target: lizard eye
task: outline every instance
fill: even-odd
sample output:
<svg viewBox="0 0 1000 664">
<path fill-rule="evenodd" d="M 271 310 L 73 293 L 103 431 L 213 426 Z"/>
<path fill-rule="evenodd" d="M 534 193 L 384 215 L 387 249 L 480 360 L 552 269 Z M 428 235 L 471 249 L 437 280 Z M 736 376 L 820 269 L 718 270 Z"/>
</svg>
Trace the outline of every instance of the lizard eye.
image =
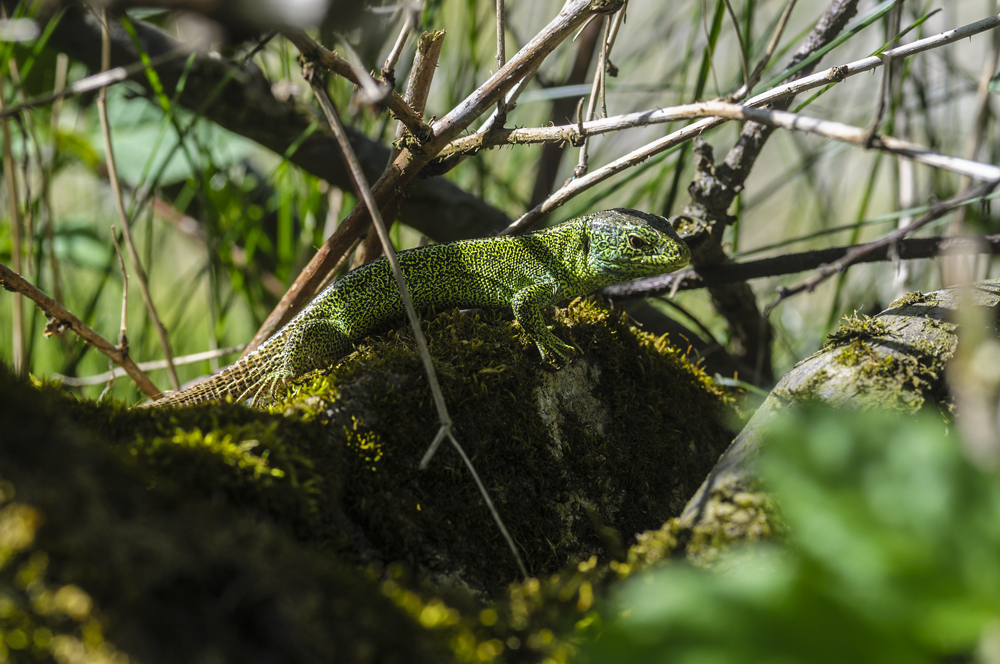
<svg viewBox="0 0 1000 664">
<path fill-rule="evenodd" d="M 629 244 L 632 248 L 637 249 L 642 249 L 647 245 L 646 241 L 639 237 L 634 235 L 630 235 L 628 239 Z"/>
</svg>

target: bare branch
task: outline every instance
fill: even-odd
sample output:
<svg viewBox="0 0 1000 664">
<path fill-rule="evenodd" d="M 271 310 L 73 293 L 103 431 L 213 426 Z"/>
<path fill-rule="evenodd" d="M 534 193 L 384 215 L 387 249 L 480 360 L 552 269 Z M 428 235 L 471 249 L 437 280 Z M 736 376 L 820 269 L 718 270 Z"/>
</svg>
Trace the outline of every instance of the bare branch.
<svg viewBox="0 0 1000 664">
<path fill-rule="evenodd" d="M 403 25 L 397 38 L 381 70 L 381 76 L 387 82 L 391 88 L 395 88 L 395 68 L 401 55 L 407 40 L 413 29 L 414 22 L 409 15 L 404 16 Z"/>
<path fill-rule="evenodd" d="M 505 43 L 505 13 L 504 0 L 496 0 L 496 26 L 497 42 L 496 59 L 498 72 L 502 68 L 506 62 Z M 502 95 L 498 100 L 496 113 L 498 120 L 495 127 L 502 126 L 507 113 L 507 109 L 504 97 Z"/>
<path fill-rule="evenodd" d="M 404 99 L 417 114 L 423 115 L 427 100 L 446 32 L 441 30 L 422 34 L 418 41 L 410 74 L 408 78 Z M 357 267 L 377 257 L 381 252 L 381 243 L 377 233 L 368 233 L 354 257 L 351 267 Z M 398 122 L 395 137 L 386 168 L 389 168 L 398 156 L 407 133 L 405 124 Z M 395 220 L 398 210 L 398 205 L 394 204 L 387 209 L 386 218 Z"/>
<path fill-rule="evenodd" d="M 816 274 L 799 285 L 790 289 L 781 287 L 777 289 L 779 298 L 767 306 L 764 312 L 765 317 L 776 306 L 783 301 L 799 293 L 814 290 L 819 284 L 857 262 L 863 257 L 883 248 L 887 248 L 913 232 L 959 207 L 984 196 L 1000 184 L 1000 180 L 994 180 L 966 190 L 961 194 L 949 200 L 936 204 L 929 212 L 909 226 L 904 227 L 876 241 L 851 248 L 842 259 L 818 269 Z"/>
<path fill-rule="evenodd" d="M 493 136 L 474 136 L 454 141 L 449 147 L 458 150 L 475 151 L 476 147 L 466 147 L 478 140 L 516 145 L 538 143 L 578 142 L 585 137 L 629 128 L 696 118 L 723 118 L 729 120 L 751 121 L 786 129 L 811 133 L 863 147 L 869 147 L 902 156 L 927 165 L 948 170 L 981 180 L 992 180 L 1000 178 L 1000 168 L 992 165 L 934 153 L 920 146 L 892 137 L 871 136 L 868 130 L 833 121 L 821 120 L 784 111 L 758 109 L 725 102 L 700 102 L 692 104 L 648 111 L 636 112 L 575 125 L 500 130 Z"/>
<path fill-rule="evenodd" d="M 239 345 L 182 356 L 174 357 L 174 366 L 181 366 L 218 358 L 230 354 L 240 352 L 246 345 Z M 104 383 L 117 377 L 113 370 L 105 373 L 82 377 L 67 376 L 56 373 L 48 375 L 49 377 L 71 387 L 82 387 Z M 148 371 L 166 369 L 167 365 L 166 360 L 154 360 L 136 364 L 143 372 Z"/>
<path fill-rule="evenodd" d="M 842 260 L 853 250 L 868 245 L 853 245 L 782 255 L 751 261 L 700 268 L 606 287 L 600 294 L 618 300 L 630 300 L 668 294 L 676 291 L 691 290 L 747 281 L 753 279 L 781 276 L 810 270 Z M 945 254 L 954 255 L 1000 254 L 1000 234 L 983 236 L 911 238 L 899 240 L 893 244 L 878 246 L 856 258 L 855 263 L 866 263 L 896 260 L 910 260 L 932 258 Z"/>
<path fill-rule="evenodd" d="M 119 267 L 122 277 L 122 302 L 120 326 L 118 341 L 118 346 L 126 353 L 128 353 L 127 325 L 128 299 L 128 275 L 117 236 L 117 228 L 112 224 L 112 239 L 116 255 L 118 259 Z"/>
<path fill-rule="evenodd" d="M 528 229 L 536 221 L 562 205 L 571 198 L 604 180 L 646 160 L 655 155 L 724 123 L 726 119 L 710 118 L 694 123 L 633 151 L 581 178 L 573 180 L 552 194 L 549 198 L 526 213 L 513 224 L 503 231 L 504 235 L 515 234 Z M 761 107 L 786 98 L 795 96 L 803 91 L 843 81 L 852 76 L 872 70 L 882 65 L 882 58 L 873 56 L 844 65 L 832 67 L 822 72 L 805 77 L 753 97 L 744 104 L 749 107 Z M 978 21 L 883 53 L 895 59 L 907 57 L 963 39 L 1000 26 L 1000 13 Z"/>
<path fill-rule="evenodd" d="M 0 118 L 5 118 L 19 113 L 25 110 L 48 104 L 58 100 L 96 90 L 133 78 L 146 70 L 147 66 L 141 62 L 137 62 L 131 65 L 116 67 L 84 78 L 74 82 L 68 86 L 62 87 L 47 95 L 43 95 L 0 110 Z M 150 59 L 149 68 L 153 68 L 169 62 L 187 57 L 191 53 L 185 49 L 177 49 Z"/>
<path fill-rule="evenodd" d="M 295 45 L 306 59 L 317 62 L 325 68 L 357 85 L 362 85 L 364 79 L 360 78 L 351 63 L 320 45 L 302 31 L 292 30 L 285 30 L 283 35 Z M 423 123 L 421 116 L 412 109 L 395 90 L 390 90 L 383 100 L 386 105 L 395 117 L 406 125 L 410 132 L 422 143 L 431 137 L 431 129 Z"/>
<path fill-rule="evenodd" d="M 164 356 L 168 363 L 168 372 L 173 390 L 180 390 L 180 383 L 171 362 L 173 354 L 166 331 L 158 315 L 149 290 L 148 279 L 141 263 L 131 232 L 130 223 L 124 205 L 121 187 L 118 178 L 107 111 L 106 92 L 107 88 L 101 88 L 97 100 L 97 106 L 104 142 L 109 178 L 117 211 L 122 223 L 122 230 L 133 267 L 147 311 L 157 333 Z M 110 61 L 110 42 L 106 10 L 102 14 L 102 21 L 104 28 L 104 36 L 102 44 L 102 61 L 106 69 Z"/>
<path fill-rule="evenodd" d="M 88 344 L 94 347 L 124 369 L 146 395 L 155 398 L 161 393 L 150 380 L 134 362 L 125 350 L 119 348 L 105 339 L 67 310 L 63 306 L 35 287 L 5 265 L 0 262 L 0 284 L 7 290 L 19 293 L 35 302 L 49 320 L 45 330 L 45 336 L 59 335 L 67 328 L 71 329 Z"/>
<path fill-rule="evenodd" d="M 21 244 L 22 228 L 16 173 L 13 156 L 11 134 L 8 121 L 3 112 L 5 104 L 3 94 L 0 94 L 0 129 L 3 139 L 3 166 L 8 205 L 11 224 L 12 250 L 12 263 L 17 273 L 21 271 L 22 248 Z M 24 313 L 20 298 L 16 298 L 13 304 L 12 331 L 13 368 L 16 374 L 23 376 L 28 372 L 27 346 L 24 337 Z M 0 86 L 4 78 L 0 76 Z"/>
<path fill-rule="evenodd" d="M 734 93 L 726 98 L 730 101 L 736 101 L 745 98 L 759 81 L 776 49 L 785 30 L 797 0 L 788 0 L 784 10 L 779 20 L 778 25 L 767 46 L 765 52 L 746 82 Z"/>
<path fill-rule="evenodd" d="M 286 100 L 275 96 L 272 83 L 256 65 L 248 61 L 238 63 L 204 54 L 192 53 L 189 60 L 174 60 L 154 67 L 166 95 L 195 114 L 258 143 L 299 167 L 339 188 L 349 190 L 353 186 L 340 158 L 330 158 L 340 151 L 329 130 L 314 131 L 318 115 L 297 100 Z M 400 221 L 439 241 L 451 241 L 501 229 L 509 222 L 504 213 L 442 178 L 422 178 L 409 188 L 408 195 L 400 204 Z M 48 46 L 65 53 L 95 72 L 101 69 L 100 57 L 101 27 L 98 19 L 72 3 L 66 6 L 48 41 Z M 155 93 L 148 77 L 141 74 L 140 50 L 154 60 L 183 46 L 166 32 L 148 23 L 133 19 L 132 23 L 139 38 L 138 49 L 124 30 L 112 23 L 112 65 L 135 66 L 140 73 L 133 82 L 150 96 Z M 375 179 L 384 169 L 390 149 L 350 128 L 353 143 L 370 179 Z"/>
</svg>

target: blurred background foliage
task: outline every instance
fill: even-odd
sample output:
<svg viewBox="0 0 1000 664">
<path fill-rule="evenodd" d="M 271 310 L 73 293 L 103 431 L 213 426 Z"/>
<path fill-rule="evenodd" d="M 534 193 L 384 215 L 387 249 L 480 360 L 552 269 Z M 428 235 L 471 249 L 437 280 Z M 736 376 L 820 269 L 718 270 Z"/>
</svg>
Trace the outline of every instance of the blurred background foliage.
<svg viewBox="0 0 1000 664">
<path fill-rule="evenodd" d="M 605 614 L 601 638 L 586 650 L 595 662 L 931 662 L 1000 661 L 1000 486 L 995 469 L 976 467 L 939 415 L 907 419 L 811 412 L 786 420 L 761 460 L 766 486 L 775 491 L 787 529 L 787 544 L 734 552 L 709 571 L 674 564 L 627 582 Z M 108 104 L 119 169 L 141 256 L 176 356 L 246 343 L 316 248 L 356 203 L 352 192 L 339 190 L 280 156 L 181 107 L 170 98 L 148 99 L 139 87 L 127 82 L 110 88 Z M 33 228 L 20 258 L 24 275 L 110 340 L 118 333 L 122 282 L 111 239 L 115 213 L 92 92 L 41 106 L 10 126 L 9 149 Z M 957 176 L 811 136 L 776 132 L 731 212 L 739 219 L 727 232 L 727 251 L 736 260 L 852 243 L 880 236 L 963 188 Z M 633 1 L 611 59 L 619 74 L 607 82 L 608 115 L 714 98 L 735 89 L 742 80 L 737 37 L 720 0 Z M 1000 39 L 995 30 L 897 63 L 882 131 L 947 154 L 1000 164 L 992 97 L 977 118 L 976 92 L 995 67 Z M 947 286 L 941 259 L 856 266 L 807 295 L 787 301 L 773 312 L 775 377 L 818 348 L 841 316 L 858 310 L 871 315 L 901 293 Z M 495 70 L 494 4 L 472 0 L 427 1 L 420 28 L 448 30 L 425 116 L 443 116 Z M 553 222 L 606 207 L 634 207 L 666 215 L 682 211 L 693 172 L 690 144 L 685 143 L 581 194 L 551 216 Z M 446 174 L 449 179 L 514 219 L 532 206 L 541 146 L 520 146 L 482 152 Z M 1 92 L 7 106 L 87 76 L 87 68 L 36 41 L 0 45 Z M 509 126 L 544 126 L 553 121 L 554 102 L 589 95 L 590 82 L 564 84 L 578 55 L 578 43 L 566 42 L 549 57 L 507 121 Z M 69 334 L 61 340 L 43 338 L 44 318 L 26 302 L 28 369 L 35 375 L 87 376 L 107 371 L 108 361 Z M 872 73 L 797 99 L 792 110 L 865 127 L 874 114 L 880 75 Z M 274 93 L 311 105 L 310 89 L 300 77 L 296 48 L 278 38 L 227 45 L 220 56 L 237 62 L 250 57 L 271 81 Z M 998 12 L 996 0 L 911 0 L 903 4 L 901 26 L 910 41 Z M 853 33 L 822 59 L 824 67 L 864 58 L 888 42 L 888 2 L 862 2 Z M 785 0 L 739 0 L 732 3 L 752 63 L 770 38 Z M 331 76 L 330 91 L 351 127 L 386 145 L 396 129 L 386 113 L 358 104 L 351 84 Z M 508 54 L 524 44 L 560 9 L 561 0 L 508 0 Z M 378 71 L 403 19 L 387 12 L 370 28 L 347 33 L 366 67 Z M 591 140 L 590 167 L 602 165 L 678 126 L 641 127 Z M 762 80 L 771 80 L 830 3 L 799 0 L 779 51 Z M 731 333 L 704 291 L 679 293 L 676 300 L 703 325 L 691 333 L 727 344 Z M 157 359 L 162 354 L 132 279 L 128 332 L 134 359 Z M 998 232 L 995 212 L 974 205 L 922 233 Z M 13 295 L 0 296 L 0 358 L 10 363 Z M 0 261 L 12 265 L 12 236 L 6 189 L 0 189 Z M 130 10 L 131 19 L 151 22 L 184 37 L 184 22 L 171 12 Z M 705 135 L 719 158 L 733 145 L 739 128 L 731 122 Z M 753 282 L 760 303 L 770 302 L 776 285 L 797 283 L 793 275 Z M 392 234 L 398 248 L 413 247 L 427 239 L 397 222 Z M 578 152 L 568 147 L 554 179 L 555 187 L 571 176 Z M 179 367 L 187 381 L 236 356 Z M 116 397 L 135 402 L 139 392 L 121 377 L 112 387 Z M 995 258 L 971 260 L 977 277 L 990 276 Z M 396 72 L 401 90 L 413 51 L 407 49 Z M 662 312 L 692 326 L 690 319 L 664 305 Z M 168 385 L 164 371 L 152 371 L 158 386 Z M 80 390 L 90 397 L 102 393 L 102 384 Z"/>
<path fill-rule="evenodd" d="M 108 104 L 114 142 L 135 233 L 176 356 L 231 346 L 247 341 L 315 249 L 355 204 L 353 192 L 338 190 L 279 156 L 176 105 L 168 96 L 149 99 L 131 82 L 111 87 Z M 35 108 L 24 125 L 11 123 L 11 153 L 34 230 L 24 243 L 22 273 L 105 336 L 117 337 L 122 281 L 112 247 L 110 225 L 116 223 L 93 92 Z M 728 230 L 726 249 L 736 260 L 872 239 L 915 216 L 928 202 L 951 196 L 961 187 L 957 176 L 810 136 L 776 132 L 732 210 L 739 221 Z M 665 4 L 633 0 L 611 58 L 618 75 L 607 79 L 608 115 L 714 98 L 735 89 L 742 80 L 738 38 L 721 1 L 680 0 Z M 979 133 L 974 103 L 983 71 L 997 59 L 996 31 L 897 62 L 883 131 L 953 155 L 997 163 L 1000 141 L 973 138 L 996 136 L 989 104 Z M 816 348 L 842 315 L 858 310 L 871 314 L 900 293 L 942 286 L 939 260 L 908 262 L 901 274 L 893 264 L 860 265 L 811 294 L 782 304 L 773 314 L 775 377 Z M 448 30 L 425 116 L 442 117 L 496 69 L 494 4 L 454 0 L 428 2 L 420 16 L 421 28 Z M 692 173 L 690 142 L 651 159 L 579 195 L 550 217 L 551 223 L 601 208 L 634 207 L 668 215 L 682 211 Z M 448 173 L 446 177 L 514 219 L 531 207 L 542 146 L 520 146 L 482 152 Z M 9 105 L 84 77 L 87 69 L 44 45 L 43 40 L 4 43 L 0 56 L 4 100 Z M 564 85 L 581 46 L 567 41 L 549 57 L 507 121 L 508 126 L 544 126 L 553 121 L 553 103 L 587 96 L 596 55 L 582 84 Z M 42 337 L 44 319 L 26 303 L 28 368 L 36 375 L 86 376 L 107 371 L 108 361 L 73 338 L 60 342 Z M 311 105 L 310 89 L 301 79 L 294 46 L 279 38 L 228 44 L 220 56 L 238 62 L 248 57 L 262 69 L 277 93 Z M 825 92 L 798 97 L 796 110 L 864 127 L 873 117 L 880 74 L 857 76 Z M 901 26 L 910 41 L 996 13 L 996 0 L 912 1 L 903 4 Z M 862 26 L 824 57 L 822 67 L 866 57 L 887 43 L 887 3 L 863 2 L 852 26 Z M 751 63 L 760 56 L 786 3 L 782 0 L 747 0 L 732 4 Z M 404 18 L 385 11 L 347 34 L 367 69 L 379 70 Z M 357 103 L 350 83 L 330 76 L 330 89 L 352 127 L 387 145 L 396 127 L 387 114 Z M 560 0 L 508 3 L 507 53 L 523 45 L 560 9 Z M 662 308 L 708 342 L 710 335 L 725 347 L 732 335 L 704 292 L 679 293 L 677 300 L 702 326 L 666 306 Z M 678 127 L 657 125 L 594 138 L 590 147 L 591 170 Z M 777 77 L 789 54 L 827 8 L 826 2 L 800 2 L 763 82 Z M 163 356 L 133 283 L 128 328 L 133 357 L 141 362 Z M 132 9 L 129 17 L 159 25 L 185 39 L 186 20 L 168 11 Z M 0 357 L 11 360 L 11 296 L 0 297 Z M 738 125 L 731 122 L 705 135 L 720 159 L 736 138 Z M 994 232 L 997 216 L 971 205 L 964 214 L 965 229 Z M 5 222 L 0 227 L 0 259 L 10 266 L 12 248 L 6 190 L 0 194 Z M 775 285 L 796 282 L 795 275 L 752 283 L 762 304 L 772 299 Z M 180 368 L 182 382 L 233 359 L 233 355 Z M 578 151 L 568 146 L 554 179 L 556 187 L 572 174 Z M 393 236 L 401 248 L 421 243 L 421 234 L 397 224 Z M 116 380 L 113 393 L 130 401 L 139 397 L 129 380 Z M 412 56 L 412 40 L 396 71 L 401 91 Z M 955 232 L 953 216 L 924 233 Z M 978 260 L 979 275 L 988 275 L 993 259 Z M 153 380 L 166 387 L 165 372 L 153 371 Z M 100 385 L 82 390 L 93 397 L 102 392 Z M 7 72 L 16 63 L 21 85 Z M 58 262 L 60 284 L 54 283 L 53 263 Z"/>
<path fill-rule="evenodd" d="M 751 550 L 733 550 L 710 571 L 676 563 L 629 580 L 619 589 L 600 640 L 588 647 L 594 663 L 719 662 L 1000 662 L 1000 480 L 994 467 L 977 467 L 966 458 L 961 441 L 937 413 L 905 418 L 881 413 L 846 413 L 815 409 L 788 415 L 774 427 L 761 461 L 763 481 L 774 493 L 785 526 L 786 542 Z"/>
</svg>

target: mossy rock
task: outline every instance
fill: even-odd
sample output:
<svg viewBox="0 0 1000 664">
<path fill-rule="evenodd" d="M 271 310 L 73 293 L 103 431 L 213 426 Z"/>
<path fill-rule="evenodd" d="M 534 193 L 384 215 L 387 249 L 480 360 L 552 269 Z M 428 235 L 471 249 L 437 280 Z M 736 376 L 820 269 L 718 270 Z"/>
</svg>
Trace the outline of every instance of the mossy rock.
<svg viewBox="0 0 1000 664">
<path fill-rule="evenodd" d="M 725 401 L 718 389 L 672 345 L 637 330 L 623 314 L 610 311 L 596 300 L 580 300 L 555 315 L 556 333 L 583 351 L 557 372 L 542 367 L 533 345 L 514 323 L 497 314 L 446 312 L 426 323 L 425 331 L 458 441 L 472 460 L 532 575 L 547 575 L 586 559 L 619 556 L 640 531 L 657 527 L 681 510 L 730 440 Z M 438 429 L 437 415 L 408 327 L 361 346 L 357 355 L 292 401 L 313 412 L 318 397 L 331 441 L 343 449 L 343 511 L 379 560 L 398 561 L 438 582 L 458 584 L 493 597 L 520 573 L 459 454 L 446 442 L 425 471 L 416 466 Z"/>
<path fill-rule="evenodd" d="M 424 472 L 416 466 L 438 428 L 437 418 L 410 332 L 404 328 L 368 340 L 331 372 L 306 380 L 266 413 L 228 404 L 176 409 L 140 409 L 76 400 L 47 385 L 38 391 L 0 371 L 0 407 L 14 439 L 0 447 L 3 504 L 0 508 L 0 627 L 25 649 L 41 655 L 53 645 L 111 653 L 114 645 L 144 661 L 250 660 L 303 661 L 343 658 L 353 661 L 491 660 L 505 650 L 512 660 L 538 660 L 558 650 L 553 632 L 574 592 L 589 592 L 581 568 L 608 580 L 622 575 L 638 532 L 659 529 L 682 509 L 729 441 L 727 399 L 678 349 L 633 327 L 626 316 L 586 299 L 556 313 L 554 331 L 583 352 L 556 372 L 541 365 L 533 344 L 514 322 L 498 314 L 443 312 L 424 324 L 457 438 L 475 466 L 532 575 L 547 579 L 506 587 L 521 575 L 459 455 L 446 442 Z M 90 602 L 85 613 L 43 612 L 35 598 L 78 592 Z M 526 592 L 542 606 L 549 594 L 560 598 L 554 609 L 521 610 Z M 497 599 L 495 616 L 483 618 L 481 600 Z M 573 612 L 591 611 L 592 599 L 575 601 Z M 659 548 L 663 558 L 677 545 L 672 539 Z"/>
<path fill-rule="evenodd" d="M 279 524 L 186 483 L 169 479 L 170 474 L 198 474 L 189 464 L 177 464 L 160 471 L 106 444 L 105 432 L 85 425 L 73 417 L 73 403 L 51 390 L 41 393 L 17 379 L 0 363 L 0 422 L 4 422 L 0 455 L 0 661 L 89 662 L 304 662 L 327 661 L 387 662 L 440 661 L 450 659 L 446 645 L 420 627 L 419 623 L 380 592 L 376 583 L 321 552 L 304 547 Z M 121 420 L 119 409 L 109 408 L 105 414 Z"/>
</svg>

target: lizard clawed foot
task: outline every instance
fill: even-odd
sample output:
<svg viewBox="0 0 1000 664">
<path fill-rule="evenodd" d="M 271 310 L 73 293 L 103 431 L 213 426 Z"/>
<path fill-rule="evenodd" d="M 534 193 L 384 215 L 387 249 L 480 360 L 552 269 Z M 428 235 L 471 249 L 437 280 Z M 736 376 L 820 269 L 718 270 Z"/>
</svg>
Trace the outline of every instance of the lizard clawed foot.
<svg viewBox="0 0 1000 664">
<path fill-rule="evenodd" d="M 273 403 L 278 400 L 279 394 L 279 386 L 287 390 L 290 383 L 290 376 L 279 372 L 274 372 L 266 375 L 259 381 L 239 395 L 237 402 L 249 401 L 249 407 L 258 407 L 267 402 Z"/>
<path fill-rule="evenodd" d="M 582 352 L 578 347 L 566 343 L 553 334 L 549 334 L 547 339 L 543 340 L 539 339 L 536 342 L 544 366 L 549 367 L 555 370 L 564 366 L 571 361 L 571 356 L 578 352 Z"/>
</svg>

